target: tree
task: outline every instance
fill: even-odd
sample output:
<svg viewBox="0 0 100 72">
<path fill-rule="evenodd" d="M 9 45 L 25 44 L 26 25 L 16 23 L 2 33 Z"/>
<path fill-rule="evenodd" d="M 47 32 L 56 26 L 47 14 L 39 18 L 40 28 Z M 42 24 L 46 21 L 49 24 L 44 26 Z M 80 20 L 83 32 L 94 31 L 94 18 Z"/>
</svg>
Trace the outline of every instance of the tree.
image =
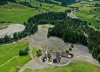
<svg viewBox="0 0 100 72">
<path fill-rule="evenodd" d="M 4 38 L 0 38 L 0 43 L 4 43 Z"/>
<path fill-rule="evenodd" d="M 71 44 L 71 47 L 74 48 L 74 44 Z"/>
<path fill-rule="evenodd" d="M 66 49 L 66 53 L 69 53 L 68 49 L 67 51 Z"/>
<path fill-rule="evenodd" d="M 72 51 L 72 48 L 70 46 L 69 51 Z"/>
<path fill-rule="evenodd" d="M 19 36 L 18 38 L 18 33 L 14 33 L 13 35 L 13 39 L 16 40 L 18 40 Z"/>
<path fill-rule="evenodd" d="M 42 4 L 40 2 L 40 7 L 42 7 Z"/>
<path fill-rule="evenodd" d="M 29 48 L 28 47 L 24 49 L 19 51 L 19 56 L 23 56 L 28 55 Z"/>
<path fill-rule="evenodd" d="M 49 61 L 51 61 L 51 57 L 52 58 L 50 53 L 49 55 L 48 53 L 48 57 Z"/>
<path fill-rule="evenodd" d="M 100 54 L 98 54 L 97 59 L 100 63 Z"/>
<path fill-rule="evenodd" d="M 55 0 L 61 2 L 63 6 L 66 6 L 73 3 L 77 2 L 77 0 Z"/>
<path fill-rule="evenodd" d="M 7 1 L 8 0 L 0 0 L 0 4 L 5 4 Z"/>
<path fill-rule="evenodd" d="M 4 38 L 4 42 L 10 42 L 11 40 L 10 36 L 5 35 Z"/>
</svg>

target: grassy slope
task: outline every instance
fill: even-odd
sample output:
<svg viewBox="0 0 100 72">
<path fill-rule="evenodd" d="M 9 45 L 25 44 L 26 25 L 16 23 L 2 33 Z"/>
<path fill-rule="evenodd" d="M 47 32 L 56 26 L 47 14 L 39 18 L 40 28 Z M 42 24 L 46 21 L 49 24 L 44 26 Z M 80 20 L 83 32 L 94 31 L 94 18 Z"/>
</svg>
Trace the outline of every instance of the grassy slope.
<svg viewBox="0 0 100 72">
<path fill-rule="evenodd" d="M 40 70 L 33 70 L 33 71 L 29 69 L 27 69 L 23 72 L 100 72 L 100 67 L 98 67 L 89 63 L 81 61 L 77 61 L 75 62 L 74 62 L 68 65 L 69 66 L 59 67 L 51 68 Z"/>
<path fill-rule="evenodd" d="M 21 57 L 18 56 L 20 49 L 24 49 L 24 48 L 28 47 L 28 41 L 24 40 L 25 41 L 21 41 L 14 44 L 8 44 L 0 45 L 0 65 L 4 64 L 5 63 L 10 59 L 13 57 L 14 57 L 16 58 L 14 58 L 9 62 L 5 65 L 1 67 L 0 68 L 0 72 L 15 72 L 16 68 L 16 66 L 20 66 L 24 65 L 27 61 L 31 59 L 29 55 Z M 15 57 L 15 56 L 16 56 L 17 57 Z"/>
<path fill-rule="evenodd" d="M 50 11 L 63 11 L 67 9 L 68 8 L 56 5 L 51 4 L 41 3 L 42 5 L 42 7 L 40 7 L 40 2 L 34 0 L 31 2 L 32 6 L 37 7 L 38 7 L 38 9 L 32 8 L 30 8 L 26 6 L 18 4 L 12 3 L 8 2 L 10 3 L 4 5 L 0 5 L 0 23 L 1 21 L 8 22 L 17 23 L 21 23 L 26 22 L 28 18 L 34 15 L 45 12 Z"/>
<path fill-rule="evenodd" d="M 88 2 L 87 4 L 84 4 L 84 5 L 80 10 L 79 12 L 75 12 L 75 15 L 79 17 L 80 19 L 85 20 L 91 23 L 92 23 L 92 25 L 96 26 L 100 26 L 100 22 L 97 21 L 94 16 L 100 17 L 100 6 L 96 12 L 95 10 L 94 12 L 93 7 L 89 7 L 89 6 Z M 78 3 L 76 4 L 70 5 L 76 7 L 80 7 L 81 5 L 82 4 Z M 100 1 L 96 1 L 94 2 L 90 2 L 90 4 L 94 4 L 100 2 Z M 91 13 L 90 11 L 91 9 Z M 88 7 L 87 8 L 87 6 L 88 6 Z"/>
</svg>

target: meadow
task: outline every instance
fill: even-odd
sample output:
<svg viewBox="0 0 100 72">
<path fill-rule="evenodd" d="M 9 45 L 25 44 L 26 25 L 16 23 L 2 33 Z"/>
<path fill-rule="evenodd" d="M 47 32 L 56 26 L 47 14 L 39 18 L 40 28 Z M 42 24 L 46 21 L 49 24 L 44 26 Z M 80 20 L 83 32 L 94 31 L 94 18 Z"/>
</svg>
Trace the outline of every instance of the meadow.
<svg viewBox="0 0 100 72">
<path fill-rule="evenodd" d="M 39 69 L 35 70 L 26 69 L 24 72 L 100 72 L 100 67 L 98 67 L 89 63 L 82 61 L 75 61 L 73 62 L 67 66 L 61 67 L 50 68 L 38 70 Z"/>
<path fill-rule="evenodd" d="M 100 7 L 94 7 L 95 4 L 100 2 L 100 1 L 97 1 L 93 2 L 88 2 L 83 4 L 79 3 L 73 4 L 70 6 L 76 7 L 80 7 L 80 10 L 78 12 L 74 12 L 74 14 L 78 17 L 83 20 L 85 20 L 95 26 L 100 26 L 100 21 L 96 20 L 96 17 L 98 17 L 99 19 L 100 15 Z"/>
<path fill-rule="evenodd" d="M 19 51 L 25 49 L 27 47 L 28 47 L 29 44 L 27 40 L 21 40 L 23 41 L 19 41 L 15 43 L 5 44 L 0 45 L 0 72 L 16 72 L 18 70 L 17 67 L 18 66 L 23 66 L 26 62 L 30 60 L 32 58 L 28 55 L 24 56 L 19 56 Z"/>
<path fill-rule="evenodd" d="M 57 5 L 44 3 L 40 3 L 40 2 L 33 0 L 31 3 L 31 4 L 33 7 L 33 8 L 23 5 L 15 3 L 8 2 L 8 4 L 2 5 L 0 5 L 0 22 L 3 23 L 3 22 L 10 23 L 20 23 L 27 22 L 28 18 L 37 14 L 44 13 L 42 12 L 54 11 L 59 12 L 60 11 L 64 11 L 69 8 Z M 42 6 L 39 5 L 41 4 Z"/>
</svg>

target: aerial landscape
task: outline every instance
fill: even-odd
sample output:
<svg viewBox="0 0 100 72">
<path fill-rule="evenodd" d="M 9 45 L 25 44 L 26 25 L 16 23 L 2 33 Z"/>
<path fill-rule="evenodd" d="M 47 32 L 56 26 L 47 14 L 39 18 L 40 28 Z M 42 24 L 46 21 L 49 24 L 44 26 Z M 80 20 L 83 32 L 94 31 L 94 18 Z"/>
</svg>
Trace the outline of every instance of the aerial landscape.
<svg viewBox="0 0 100 72">
<path fill-rule="evenodd" d="M 0 0 L 0 72 L 100 72 L 100 0 Z"/>
</svg>

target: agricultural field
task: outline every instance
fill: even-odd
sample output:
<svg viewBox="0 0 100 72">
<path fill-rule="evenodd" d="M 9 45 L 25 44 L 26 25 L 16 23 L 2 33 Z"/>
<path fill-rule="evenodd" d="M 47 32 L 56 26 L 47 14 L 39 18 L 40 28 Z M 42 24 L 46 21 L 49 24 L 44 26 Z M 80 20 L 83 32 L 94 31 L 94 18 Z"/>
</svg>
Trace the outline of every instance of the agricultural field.
<svg viewBox="0 0 100 72">
<path fill-rule="evenodd" d="M 79 7 L 79 11 L 74 12 L 74 14 L 78 17 L 83 20 L 85 20 L 95 26 L 100 26 L 100 20 L 96 20 L 100 18 L 100 7 L 94 7 L 95 4 L 98 3 L 99 5 L 100 1 L 96 1 L 96 2 L 89 2 L 81 4 L 81 3 L 72 4 L 71 6 L 74 7 Z"/>
<path fill-rule="evenodd" d="M 100 72 L 100 67 L 98 67 L 89 63 L 82 61 L 76 61 L 72 63 L 67 66 L 61 67 L 50 68 L 39 70 L 35 70 L 27 69 L 23 72 Z"/>
<path fill-rule="evenodd" d="M 15 43 L 8 44 L 4 44 L 0 45 L 0 72 L 16 72 L 17 71 L 17 67 L 19 67 L 20 65 L 20 67 L 24 65 L 25 63 L 31 59 L 32 58 L 28 55 L 24 56 L 19 56 L 19 51 L 24 49 L 28 47 L 29 44 L 27 40 L 23 40 Z"/>
</svg>

